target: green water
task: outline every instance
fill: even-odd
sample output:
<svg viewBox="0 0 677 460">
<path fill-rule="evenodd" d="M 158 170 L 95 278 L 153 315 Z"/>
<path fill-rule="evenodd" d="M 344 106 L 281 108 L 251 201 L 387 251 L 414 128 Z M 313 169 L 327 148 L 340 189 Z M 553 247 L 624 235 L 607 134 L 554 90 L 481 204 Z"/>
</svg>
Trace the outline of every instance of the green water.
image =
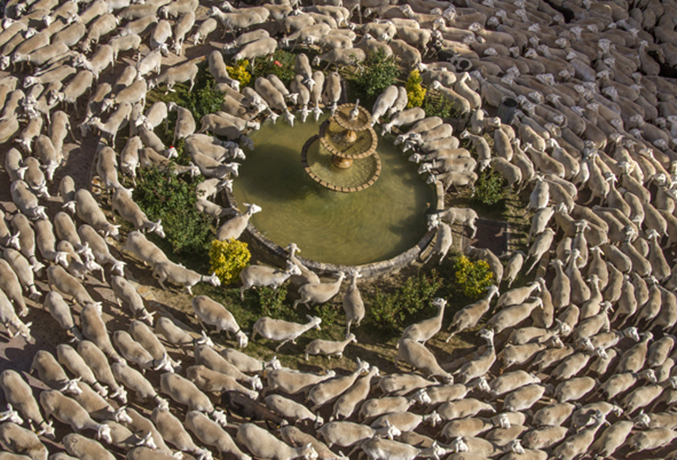
<svg viewBox="0 0 677 460">
<path fill-rule="evenodd" d="M 415 165 L 407 161 L 407 155 L 392 145 L 393 137 L 379 138 L 378 154 L 382 163 L 381 176 L 373 186 L 363 191 L 348 194 L 331 191 L 322 187 L 307 176 L 301 164 L 300 153 L 306 140 L 317 133 L 326 116 L 315 122 L 310 116 L 306 123 L 296 123 L 293 128 L 280 121 L 274 125 L 267 121 L 259 131 L 250 134 L 256 147 L 241 164 L 239 177 L 233 182 L 234 194 L 240 208 L 244 209 L 241 203 L 254 203 L 262 207 L 262 212 L 253 215 L 250 222 L 269 239 L 283 247 L 294 241 L 299 247 L 303 257 L 322 262 L 335 264 L 358 265 L 389 259 L 413 247 L 426 232 L 426 212 L 434 203 L 434 190 L 417 175 Z"/>
</svg>

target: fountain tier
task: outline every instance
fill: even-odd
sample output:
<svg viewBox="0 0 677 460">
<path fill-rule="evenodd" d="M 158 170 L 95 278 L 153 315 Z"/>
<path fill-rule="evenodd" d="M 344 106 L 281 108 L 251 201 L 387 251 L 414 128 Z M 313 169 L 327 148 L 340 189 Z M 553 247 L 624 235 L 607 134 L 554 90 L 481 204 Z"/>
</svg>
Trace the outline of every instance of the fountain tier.
<svg viewBox="0 0 677 460">
<path fill-rule="evenodd" d="M 305 144 L 301 153 L 301 162 L 308 176 L 322 186 L 334 191 L 347 193 L 361 191 L 373 185 L 379 177 L 381 170 L 381 164 L 376 151 L 378 143 L 378 137 L 371 127 L 371 117 L 368 111 L 359 105 L 359 99 L 357 104 L 344 104 L 338 107 L 335 114 L 321 125 L 319 135 L 311 137 Z"/>
</svg>

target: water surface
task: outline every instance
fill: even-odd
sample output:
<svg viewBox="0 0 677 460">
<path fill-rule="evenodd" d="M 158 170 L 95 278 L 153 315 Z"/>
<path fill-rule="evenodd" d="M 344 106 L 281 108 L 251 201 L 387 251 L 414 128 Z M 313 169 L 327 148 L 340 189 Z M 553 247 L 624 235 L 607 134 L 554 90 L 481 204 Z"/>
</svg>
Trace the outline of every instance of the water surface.
<svg viewBox="0 0 677 460">
<path fill-rule="evenodd" d="M 434 191 L 416 172 L 416 165 L 407 161 L 408 156 L 392 145 L 393 136 L 380 137 L 377 152 L 381 158 L 382 172 L 376 183 L 366 190 L 348 194 L 331 191 L 322 187 L 307 176 L 301 164 L 300 156 L 302 148 L 307 139 L 318 133 L 320 125 L 327 117 L 323 116 L 317 123 L 310 116 L 306 123 L 297 122 L 293 128 L 280 120 L 274 125 L 268 122 L 251 135 L 255 145 L 255 151 L 246 151 L 247 157 L 240 168 L 240 175 L 234 182 L 234 195 L 241 209 L 243 203 L 255 203 L 264 209 L 252 217 L 251 222 L 266 237 L 283 247 L 294 241 L 299 247 L 303 257 L 322 262 L 335 264 L 358 265 L 389 259 L 413 247 L 426 232 L 426 211 L 434 201 Z"/>
</svg>

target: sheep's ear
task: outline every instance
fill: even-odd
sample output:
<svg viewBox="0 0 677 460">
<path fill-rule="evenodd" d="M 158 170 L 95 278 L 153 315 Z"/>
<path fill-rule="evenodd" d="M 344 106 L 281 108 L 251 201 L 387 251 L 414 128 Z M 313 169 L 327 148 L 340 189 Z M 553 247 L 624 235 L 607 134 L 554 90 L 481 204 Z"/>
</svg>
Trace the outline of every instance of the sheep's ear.
<svg viewBox="0 0 677 460">
<path fill-rule="evenodd" d="M 309 315 L 306 315 L 308 320 L 311 321 L 313 320 L 313 317 Z"/>
</svg>

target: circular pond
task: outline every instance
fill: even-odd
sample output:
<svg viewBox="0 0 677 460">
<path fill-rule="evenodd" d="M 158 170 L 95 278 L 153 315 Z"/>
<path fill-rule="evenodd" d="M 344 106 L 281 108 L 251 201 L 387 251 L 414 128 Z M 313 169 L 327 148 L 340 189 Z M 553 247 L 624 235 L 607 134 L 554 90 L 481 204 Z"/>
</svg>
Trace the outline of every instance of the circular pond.
<svg viewBox="0 0 677 460">
<path fill-rule="evenodd" d="M 407 161 L 407 156 L 392 144 L 392 138 L 379 139 L 377 152 L 381 159 L 382 169 L 378 181 L 368 189 L 353 193 L 341 193 L 325 189 L 307 175 L 301 163 L 301 152 L 307 140 L 318 134 L 321 123 L 329 117 L 323 116 L 317 123 L 310 119 L 305 123 L 298 123 L 293 127 L 279 122 L 274 125 L 267 121 L 260 130 L 250 134 L 256 148 L 249 152 L 239 171 L 240 175 L 233 183 L 234 196 L 238 203 L 254 203 L 262 207 L 263 211 L 253 215 L 250 222 L 267 238 L 283 247 L 294 241 L 300 248 L 304 258 L 330 264 L 345 265 L 362 265 L 392 258 L 415 246 L 426 233 L 426 214 L 435 203 L 435 191 L 419 177 L 413 164 Z M 339 174 L 343 171 L 337 169 L 334 173 Z"/>
</svg>

